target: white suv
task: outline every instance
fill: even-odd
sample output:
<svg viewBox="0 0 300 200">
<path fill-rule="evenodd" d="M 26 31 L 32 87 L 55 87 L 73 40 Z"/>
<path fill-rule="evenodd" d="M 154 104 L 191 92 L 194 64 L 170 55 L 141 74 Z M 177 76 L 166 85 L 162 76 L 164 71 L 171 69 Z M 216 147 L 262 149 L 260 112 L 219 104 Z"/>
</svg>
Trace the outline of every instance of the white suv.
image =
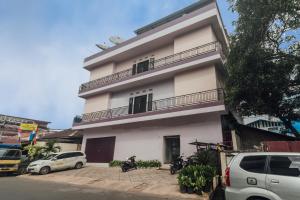
<svg viewBox="0 0 300 200">
<path fill-rule="evenodd" d="M 70 152 L 64 152 L 52 154 L 40 160 L 35 161 L 31 163 L 30 164 L 27 168 L 28 173 L 38 173 L 42 175 L 48 174 L 50 171 L 54 171 L 72 168 L 79 169 L 86 165 L 86 156 L 83 152 L 77 151 L 74 151 Z"/>
<path fill-rule="evenodd" d="M 300 153 L 284 153 L 262 152 L 260 153 L 240 153 L 233 158 L 226 170 L 225 176 L 226 190 L 225 189 L 226 200 L 300 200 Z"/>
</svg>

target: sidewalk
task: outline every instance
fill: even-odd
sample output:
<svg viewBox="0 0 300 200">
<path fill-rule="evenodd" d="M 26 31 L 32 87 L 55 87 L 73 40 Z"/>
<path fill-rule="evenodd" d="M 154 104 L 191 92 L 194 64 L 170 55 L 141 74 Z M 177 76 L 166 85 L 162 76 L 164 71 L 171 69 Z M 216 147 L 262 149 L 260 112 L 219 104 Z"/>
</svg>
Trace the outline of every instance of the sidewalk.
<svg viewBox="0 0 300 200">
<path fill-rule="evenodd" d="M 184 194 L 180 193 L 179 188 L 177 182 L 177 175 L 170 175 L 169 171 L 165 170 L 149 169 L 141 169 L 135 170 L 125 173 L 121 172 L 120 168 L 111 168 L 88 166 L 84 168 L 79 170 L 69 170 L 58 172 L 51 173 L 47 175 L 42 176 L 36 175 L 24 175 L 19 178 L 27 178 L 35 180 L 49 181 L 56 182 L 72 184 L 77 185 L 87 186 L 111 190 L 131 192 L 139 192 L 152 195 L 158 195 L 168 197 L 178 198 L 185 199 L 197 199 L 204 200 L 209 199 L 207 194 L 200 196 L 193 194 Z"/>
</svg>

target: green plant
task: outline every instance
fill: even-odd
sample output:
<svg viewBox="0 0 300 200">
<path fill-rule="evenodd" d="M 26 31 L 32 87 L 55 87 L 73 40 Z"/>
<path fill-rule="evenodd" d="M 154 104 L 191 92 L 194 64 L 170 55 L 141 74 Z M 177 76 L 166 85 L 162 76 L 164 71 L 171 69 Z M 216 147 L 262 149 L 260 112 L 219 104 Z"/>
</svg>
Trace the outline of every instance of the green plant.
<svg viewBox="0 0 300 200">
<path fill-rule="evenodd" d="M 111 167 L 120 167 L 122 163 L 122 161 L 118 160 L 114 160 L 110 162 L 109 165 Z"/>
<path fill-rule="evenodd" d="M 185 186 L 189 188 L 193 188 L 193 191 L 198 192 L 196 193 L 201 194 L 202 190 L 210 187 L 214 176 L 215 176 L 216 172 L 215 168 L 211 166 L 207 165 L 190 165 L 180 171 L 177 180 L 178 178 L 178 184 L 181 186 Z"/>
<path fill-rule="evenodd" d="M 52 153 L 56 153 L 60 151 L 61 149 L 61 147 L 56 145 L 56 140 L 50 140 L 45 143 L 45 146 L 42 147 L 43 154 L 46 156 L 47 156 Z"/>
<path fill-rule="evenodd" d="M 137 167 L 140 168 L 156 168 L 161 167 L 161 162 L 157 160 L 148 160 L 144 161 L 142 160 L 138 160 L 137 162 L 136 160 Z M 109 163 L 110 168 L 111 167 L 120 167 L 122 165 L 123 161 L 118 160 L 114 160 Z"/>
<path fill-rule="evenodd" d="M 43 147 L 38 145 L 29 145 L 25 147 L 24 146 L 24 150 L 28 151 L 29 160 L 36 160 L 42 157 L 43 157 Z"/>
</svg>

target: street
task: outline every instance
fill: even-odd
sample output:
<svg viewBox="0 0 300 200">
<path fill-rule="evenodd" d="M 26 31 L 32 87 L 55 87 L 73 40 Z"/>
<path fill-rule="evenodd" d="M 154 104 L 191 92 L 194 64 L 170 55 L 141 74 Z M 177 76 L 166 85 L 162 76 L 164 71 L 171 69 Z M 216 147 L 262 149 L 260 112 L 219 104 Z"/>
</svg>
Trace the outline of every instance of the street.
<svg viewBox="0 0 300 200">
<path fill-rule="evenodd" d="M 106 200 L 136 200 L 141 199 L 145 200 L 164 199 L 169 199 L 167 198 L 138 194 L 121 192 L 117 192 L 95 188 L 65 184 L 49 182 L 32 180 L 24 179 L 20 177 L 0 177 L 0 189 L 1 199 L 10 200 L 14 200 L 18 199 L 25 200 L 65 200 L 69 199 L 76 200 L 92 200 L 97 199 Z"/>
</svg>

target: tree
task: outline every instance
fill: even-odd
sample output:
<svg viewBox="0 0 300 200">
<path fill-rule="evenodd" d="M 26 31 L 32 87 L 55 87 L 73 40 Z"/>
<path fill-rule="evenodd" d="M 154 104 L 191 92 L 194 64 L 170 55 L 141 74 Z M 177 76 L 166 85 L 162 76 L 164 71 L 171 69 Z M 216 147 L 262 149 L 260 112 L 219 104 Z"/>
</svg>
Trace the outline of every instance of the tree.
<svg viewBox="0 0 300 200">
<path fill-rule="evenodd" d="M 27 150 L 28 152 L 29 159 L 32 161 L 32 160 L 36 160 L 41 158 L 42 156 L 43 158 L 43 148 L 42 146 L 34 145 L 29 145 L 25 147 L 24 146 L 24 150 Z"/>
<path fill-rule="evenodd" d="M 56 145 L 56 141 L 54 140 L 50 140 L 46 142 L 45 146 L 41 147 L 44 149 L 42 150 L 45 156 L 47 156 L 52 153 L 56 153 L 60 151 L 61 149 L 61 147 Z"/>
<path fill-rule="evenodd" d="M 228 72 L 226 91 L 228 104 L 239 112 L 244 116 L 266 114 L 280 118 L 287 128 L 290 129 L 295 136 L 300 137 L 300 135 L 292 125 L 292 121 L 300 119 L 300 115 L 299 111 L 300 105 L 300 6 L 300 0 L 228 0 L 231 6 L 232 11 L 238 13 L 238 19 L 234 23 L 235 28 L 234 32 L 230 37 L 230 50 L 226 65 Z"/>
</svg>

